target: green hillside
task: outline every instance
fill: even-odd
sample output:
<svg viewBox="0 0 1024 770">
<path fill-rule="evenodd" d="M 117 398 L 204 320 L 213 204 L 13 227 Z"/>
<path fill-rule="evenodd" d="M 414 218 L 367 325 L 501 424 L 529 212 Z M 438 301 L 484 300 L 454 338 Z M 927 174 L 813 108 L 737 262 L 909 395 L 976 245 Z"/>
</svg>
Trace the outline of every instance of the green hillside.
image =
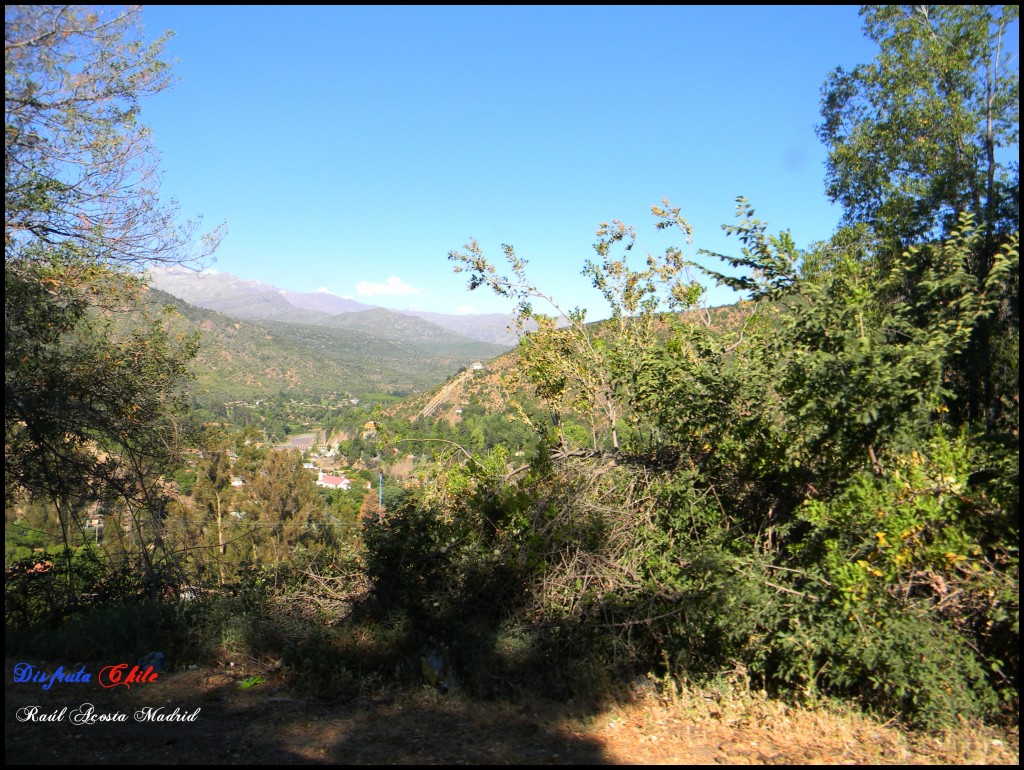
<svg viewBox="0 0 1024 770">
<path fill-rule="evenodd" d="M 373 390 L 391 393 L 409 393 L 434 387 L 460 368 L 474 361 L 485 360 L 505 352 L 505 348 L 487 343 L 475 342 L 434 327 L 439 333 L 432 339 L 410 334 L 411 340 L 383 338 L 357 328 L 333 328 L 325 326 L 266 321 L 263 325 L 268 331 L 350 371 L 357 372 L 367 386 L 361 390 Z M 430 324 L 395 314 L 388 314 L 400 319 L 416 322 L 429 330 Z"/>
<path fill-rule="evenodd" d="M 453 372 L 475 360 L 486 359 L 503 352 L 504 348 L 459 337 L 417 319 L 407 319 L 425 328 L 437 329 L 436 341 L 421 338 L 415 342 L 386 339 L 358 330 L 334 329 L 325 326 L 266 321 L 261 324 L 235 319 L 214 311 L 199 308 L 154 288 L 150 291 L 152 304 L 175 306 L 181 317 L 173 322 L 176 332 L 198 330 L 203 337 L 194 367 L 197 377 L 195 396 L 202 403 L 215 403 L 238 399 L 283 394 L 291 395 L 356 394 L 363 392 L 408 393 L 436 386 Z"/>
<path fill-rule="evenodd" d="M 333 393 L 356 393 L 368 387 L 369 381 L 358 371 L 346 368 L 338 362 L 322 358 L 309 349 L 290 340 L 276 336 L 262 326 L 191 305 L 159 290 L 151 289 L 150 296 L 154 305 L 174 306 L 179 315 L 171 324 L 178 331 L 198 331 L 202 334 L 199 352 L 192 367 L 196 375 L 194 394 L 199 403 L 217 403 L 231 400 L 283 394 L 306 395 Z"/>
</svg>

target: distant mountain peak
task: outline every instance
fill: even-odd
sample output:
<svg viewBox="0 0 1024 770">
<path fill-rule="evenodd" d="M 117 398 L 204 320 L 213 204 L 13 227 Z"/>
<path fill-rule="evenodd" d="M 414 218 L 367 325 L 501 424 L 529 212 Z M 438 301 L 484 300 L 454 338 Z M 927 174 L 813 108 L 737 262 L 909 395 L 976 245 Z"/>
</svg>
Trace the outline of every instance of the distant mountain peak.
<svg viewBox="0 0 1024 770">
<path fill-rule="evenodd" d="M 300 292 L 283 289 L 257 280 L 241 278 L 232 274 L 213 270 L 199 271 L 184 267 L 160 267 L 149 270 L 149 275 L 153 286 L 194 305 L 248 320 L 277 320 L 287 322 L 339 326 L 349 325 L 337 316 L 374 310 L 417 318 L 469 339 L 510 347 L 517 343 L 517 335 L 508 329 L 514 318 L 507 314 L 433 313 L 414 309 L 392 310 L 359 302 L 349 297 L 340 296 L 323 286 L 311 292 Z"/>
</svg>

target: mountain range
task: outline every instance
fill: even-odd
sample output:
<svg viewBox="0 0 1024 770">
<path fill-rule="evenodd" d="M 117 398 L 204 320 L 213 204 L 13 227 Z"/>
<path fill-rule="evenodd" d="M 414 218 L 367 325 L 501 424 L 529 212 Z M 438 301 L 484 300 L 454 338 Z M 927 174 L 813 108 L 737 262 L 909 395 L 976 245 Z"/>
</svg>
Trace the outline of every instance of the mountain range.
<svg viewBox="0 0 1024 770">
<path fill-rule="evenodd" d="M 475 316 L 482 321 L 475 326 L 466 317 L 424 314 L 461 328 L 472 328 L 476 339 L 417 315 L 373 307 L 324 293 L 285 292 L 269 285 L 224 274 L 202 274 L 178 268 L 151 271 L 150 301 L 155 305 L 174 306 L 178 311 L 178 331 L 199 330 L 203 338 L 196 362 L 198 400 L 211 403 L 243 398 L 280 395 L 355 394 L 370 392 L 406 394 L 435 387 L 458 370 L 476 361 L 486 361 L 509 350 L 513 345 L 489 342 L 481 337 L 507 340 L 508 316 Z"/>
<path fill-rule="evenodd" d="M 325 292 L 292 292 L 258 281 L 245 279 L 226 273 L 200 272 L 180 267 L 150 269 L 149 274 L 153 286 L 193 305 L 249 321 L 277 321 L 361 330 L 376 335 L 387 335 L 390 329 L 400 329 L 397 339 L 408 340 L 410 334 L 431 336 L 430 327 L 402 321 L 400 317 L 414 318 L 469 339 L 510 348 L 517 344 L 517 335 L 508 329 L 514 319 L 508 314 L 447 314 L 410 310 L 396 311 L 365 304 Z M 433 332 L 437 339 L 444 337 Z"/>
</svg>

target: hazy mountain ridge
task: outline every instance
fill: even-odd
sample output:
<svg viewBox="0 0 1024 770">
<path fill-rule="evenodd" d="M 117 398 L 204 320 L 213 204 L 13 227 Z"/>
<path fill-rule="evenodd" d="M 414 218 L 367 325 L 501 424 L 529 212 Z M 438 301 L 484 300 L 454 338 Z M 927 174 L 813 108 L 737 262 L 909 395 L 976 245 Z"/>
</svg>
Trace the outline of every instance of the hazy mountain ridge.
<svg viewBox="0 0 1024 770">
<path fill-rule="evenodd" d="M 443 340 L 444 336 L 431 326 L 471 340 L 499 345 L 507 350 L 517 344 L 517 335 L 508 329 L 513 320 L 512 315 L 496 314 L 446 314 L 412 310 L 398 311 L 372 306 L 325 292 L 291 292 L 258 281 L 243 279 L 227 273 L 205 273 L 178 267 L 152 269 L 149 273 L 153 286 L 194 305 L 248 320 L 261 321 L 269 319 L 290 323 L 326 325 L 367 332 L 383 338 L 407 341 L 411 339 Z M 421 326 L 402 321 L 402 317 L 418 319 L 429 326 Z"/>
<path fill-rule="evenodd" d="M 177 331 L 199 330 L 203 336 L 194 367 L 197 377 L 196 397 L 203 402 L 276 395 L 356 394 L 369 391 L 407 393 L 435 387 L 455 371 L 477 360 L 485 360 L 504 352 L 505 348 L 467 339 L 417 319 L 398 317 L 427 332 L 410 341 L 387 339 L 357 328 L 342 328 L 314 323 L 302 324 L 267 319 L 254 321 L 232 317 L 215 310 L 199 307 L 154 287 L 149 290 L 152 304 L 176 306 L 179 316 L 171 322 Z M 267 297 L 267 291 L 255 289 L 252 298 Z"/>
<path fill-rule="evenodd" d="M 324 291 L 314 292 L 295 292 L 284 290 L 279 290 L 279 294 L 295 307 L 324 313 L 331 315 L 368 310 L 374 307 L 351 299 L 340 297 Z"/>
<path fill-rule="evenodd" d="M 463 314 L 451 315 L 422 311 L 406 310 L 403 314 L 415 316 L 476 340 L 502 345 L 507 349 L 518 345 L 518 337 L 514 329 L 510 330 L 510 326 L 514 323 L 514 316 L 507 314 Z"/>
<path fill-rule="evenodd" d="M 285 320 L 293 322 L 324 323 L 331 319 L 330 315 L 311 310 L 299 309 L 292 305 L 276 291 L 253 293 L 245 296 L 206 301 L 202 306 L 229 316 L 253 321 L 272 320 Z"/>
<path fill-rule="evenodd" d="M 348 369 L 356 371 L 375 385 L 373 389 L 389 392 L 412 392 L 433 388 L 458 369 L 478 360 L 486 360 L 506 351 L 501 347 L 471 340 L 448 337 L 440 340 L 418 339 L 408 340 L 384 338 L 357 328 L 339 328 L 314 324 L 298 324 L 267 320 L 263 326 L 272 334 L 287 340 Z"/>
</svg>

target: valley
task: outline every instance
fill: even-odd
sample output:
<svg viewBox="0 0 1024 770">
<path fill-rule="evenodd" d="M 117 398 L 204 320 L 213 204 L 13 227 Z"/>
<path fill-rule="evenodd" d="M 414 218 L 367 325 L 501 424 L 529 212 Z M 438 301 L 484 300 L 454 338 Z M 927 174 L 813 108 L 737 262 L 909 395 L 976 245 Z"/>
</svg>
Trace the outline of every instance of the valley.
<svg viewBox="0 0 1024 770">
<path fill-rule="evenodd" d="M 1018 6 L 882 6 L 848 7 L 416 7 L 232 7 L 6 6 L 5 257 L 5 626 L 8 763 L 500 762 L 909 763 L 1019 761 L 1019 62 Z M 798 60 L 777 44 L 802 32 Z M 644 118 L 607 117 L 620 104 Z"/>
</svg>

